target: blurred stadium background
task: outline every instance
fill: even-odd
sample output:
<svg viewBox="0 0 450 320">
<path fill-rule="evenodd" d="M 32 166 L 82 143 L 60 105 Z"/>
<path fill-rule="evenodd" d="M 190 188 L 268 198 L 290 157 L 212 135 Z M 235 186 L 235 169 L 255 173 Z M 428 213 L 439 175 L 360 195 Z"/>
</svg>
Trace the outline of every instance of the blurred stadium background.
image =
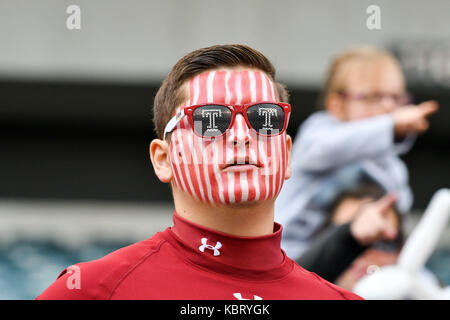
<svg viewBox="0 0 450 320">
<path fill-rule="evenodd" d="M 404 159 L 410 170 L 410 179 L 415 198 L 412 228 L 435 191 L 442 187 L 450 187 L 450 167 L 450 4 L 448 0 L 407 0 L 387 1 L 345 0 L 301 1 L 297 0 L 267 1 L 253 0 L 241 1 L 193 0 L 189 1 L 47 0 L 0 0 L 0 299 L 33 299 L 55 280 L 60 271 L 74 263 L 98 258 L 120 247 L 147 238 L 171 224 L 172 203 L 169 187 L 159 182 L 153 172 L 148 154 L 149 143 L 154 137 L 151 119 L 151 109 L 153 98 L 162 80 L 180 57 L 194 49 L 220 43 L 245 43 L 261 51 L 269 57 L 277 68 L 278 80 L 288 84 L 293 112 L 288 132 L 294 137 L 298 126 L 315 108 L 324 73 L 333 55 L 351 46 L 369 44 L 389 49 L 397 55 L 405 70 L 409 87 L 417 102 L 435 98 L 441 105 L 439 113 L 431 118 L 431 129 L 419 139 L 414 148 Z M 447 233 L 427 264 L 445 284 L 450 285 L 450 237 Z M 66 29 L 67 6 L 77 4 L 81 10 L 81 30 Z M 368 30 L 366 7 L 376 3 L 381 9 L 381 30 Z"/>
</svg>

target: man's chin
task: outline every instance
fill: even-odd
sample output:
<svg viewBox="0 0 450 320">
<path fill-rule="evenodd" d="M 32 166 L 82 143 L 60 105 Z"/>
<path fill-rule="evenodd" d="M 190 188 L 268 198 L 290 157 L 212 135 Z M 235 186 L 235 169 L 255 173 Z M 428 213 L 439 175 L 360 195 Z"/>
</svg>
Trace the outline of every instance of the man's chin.
<svg viewBox="0 0 450 320">
<path fill-rule="evenodd" d="M 258 200 L 246 200 L 244 201 L 240 200 L 242 201 L 231 203 L 230 203 L 227 205 L 234 207 L 254 207 L 258 205 L 262 202 L 261 200 L 257 201 Z"/>
<path fill-rule="evenodd" d="M 255 206 L 259 204 L 265 200 L 258 200 L 252 199 L 254 200 L 234 200 L 227 202 L 218 202 L 208 203 L 214 206 L 218 206 L 237 207 L 235 208 L 242 207 L 250 207 Z M 207 203 L 205 202 L 204 202 L 205 204 Z"/>
</svg>

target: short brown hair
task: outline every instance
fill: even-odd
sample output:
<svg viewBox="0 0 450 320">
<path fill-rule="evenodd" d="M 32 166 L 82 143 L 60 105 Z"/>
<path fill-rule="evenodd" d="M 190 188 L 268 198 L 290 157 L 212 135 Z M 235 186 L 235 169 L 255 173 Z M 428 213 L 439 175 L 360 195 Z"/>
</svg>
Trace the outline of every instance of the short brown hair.
<svg viewBox="0 0 450 320">
<path fill-rule="evenodd" d="M 285 103 L 289 96 L 285 87 L 281 84 L 275 82 L 275 69 L 271 62 L 260 52 L 245 45 L 236 44 L 230 45 L 217 45 L 196 50 L 186 55 L 178 61 L 164 80 L 155 97 L 153 108 L 153 120 L 155 133 L 159 139 L 163 139 L 164 128 L 171 118 L 175 110 L 179 106 L 187 99 L 185 90 L 180 89 L 186 81 L 203 72 L 221 67 L 236 67 L 240 66 L 259 69 L 267 74 L 276 85 L 276 89 L 279 99 Z"/>
</svg>

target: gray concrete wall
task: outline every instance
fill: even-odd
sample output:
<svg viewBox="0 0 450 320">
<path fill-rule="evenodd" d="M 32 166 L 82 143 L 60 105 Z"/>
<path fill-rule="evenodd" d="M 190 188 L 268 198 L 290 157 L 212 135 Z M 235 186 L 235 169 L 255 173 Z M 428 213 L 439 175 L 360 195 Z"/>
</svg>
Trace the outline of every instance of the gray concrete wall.
<svg viewBox="0 0 450 320">
<path fill-rule="evenodd" d="M 444 39 L 450 37 L 450 0 L 376 0 L 324 0 L 320 1 L 304 0 L 284 0 L 276 1 L 254 0 L 188 0 L 131 0 L 127 1 L 111 0 L 0 0 L 0 77 L 26 77 L 93 80 L 158 81 L 166 75 L 173 64 L 184 54 L 197 48 L 219 43 L 245 43 L 262 51 L 275 63 L 280 79 L 291 84 L 318 85 L 331 56 L 349 46 L 357 44 L 370 44 L 385 46 L 400 39 Z M 81 30 L 67 30 L 66 25 L 66 8 L 73 3 L 81 8 Z M 367 15 L 366 10 L 371 3 L 381 7 L 381 30 L 368 30 L 366 26 Z"/>
</svg>

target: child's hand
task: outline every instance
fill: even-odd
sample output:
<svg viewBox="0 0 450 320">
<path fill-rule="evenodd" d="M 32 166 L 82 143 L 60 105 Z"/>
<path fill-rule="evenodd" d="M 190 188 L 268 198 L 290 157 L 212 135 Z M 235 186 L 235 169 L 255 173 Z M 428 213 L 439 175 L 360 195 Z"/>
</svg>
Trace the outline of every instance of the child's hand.
<svg viewBox="0 0 450 320">
<path fill-rule="evenodd" d="M 389 194 L 376 201 L 363 205 L 359 214 L 354 219 L 351 224 L 350 229 L 352 235 L 356 241 L 362 245 L 368 245 L 380 240 L 394 240 L 398 233 L 397 229 L 390 224 L 388 220 L 388 214 L 396 200 L 396 195 Z"/>
<path fill-rule="evenodd" d="M 426 101 L 416 106 L 412 105 L 403 106 L 396 109 L 393 113 L 394 122 L 395 128 L 395 135 L 402 137 L 410 133 L 417 133 L 419 134 L 424 132 L 429 128 L 429 123 L 427 117 L 434 113 L 439 109 L 439 104 L 435 101 Z"/>
</svg>

